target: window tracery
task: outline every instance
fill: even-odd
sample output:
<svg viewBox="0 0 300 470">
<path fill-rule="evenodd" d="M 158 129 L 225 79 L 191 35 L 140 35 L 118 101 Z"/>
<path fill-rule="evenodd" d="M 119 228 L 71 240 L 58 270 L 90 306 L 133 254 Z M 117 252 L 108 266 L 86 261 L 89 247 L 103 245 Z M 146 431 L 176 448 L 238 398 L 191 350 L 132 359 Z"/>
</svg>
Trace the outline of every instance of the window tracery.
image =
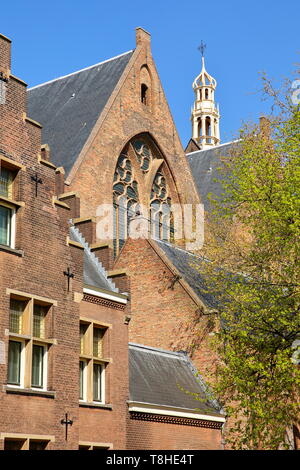
<svg viewBox="0 0 300 470">
<path fill-rule="evenodd" d="M 134 175 L 133 166 L 130 158 L 136 158 L 140 168 L 139 184 L 141 185 L 140 191 L 146 191 L 146 175 L 150 173 L 154 158 L 162 158 L 160 154 L 154 153 L 148 138 L 143 139 L 142 136 L 131 140 L 131 147 L 134 151 L 135 157 L 130 157 L 130 150 L 127 155 L 124 151 L 120 156 L 117 163 L 113 181 L 114 233 L 114 255 L 118 255 L 124 244 L 129 232 L 129 224 L 132 217 L 140 213 L 141 209 L 139 197 L 138 184 Z M 164 172 L 162 163 L 161 169 L 157 171 L 151 187 L 148 220 L 149 231 L 152 237 L 167 241 L 174 241 L 174 222 L 173 215 L 171 211 L 171 195 Z M 144 176 L 145 188 L 143 185 L 143 178 Z"/>
<path fill-rule="evenodd" d="M 118 254 L 123 246 L 127 237 L 130 219 L 136 212 L 138 208 L 138 185 L 134 178 L 131 163 L 127 155 L 121 154 L 118 160 L 114 176 L 113 192 L 114 222 L 114 255 Z"/>
<path fill-rule="evenodd" d="M 152 153 L 148 145 L 142 140 L 137 140 L 133 141 L 133 146 L 138 160 L 140 165 L 141 170 L 145 173 L 149 171 L 151 160 L 152 162 L 153 157 Z"/>
<path fill-rule="evenodd" d="M 150 197 L 150 211 L 151 231 L 152 237 L 167 241 L 172 240 L 174 231 L 173 218 L 171 211 L 171 199 L 165 178 L 161 171 L 158 171 L 153 182 Z"/>
</svg>

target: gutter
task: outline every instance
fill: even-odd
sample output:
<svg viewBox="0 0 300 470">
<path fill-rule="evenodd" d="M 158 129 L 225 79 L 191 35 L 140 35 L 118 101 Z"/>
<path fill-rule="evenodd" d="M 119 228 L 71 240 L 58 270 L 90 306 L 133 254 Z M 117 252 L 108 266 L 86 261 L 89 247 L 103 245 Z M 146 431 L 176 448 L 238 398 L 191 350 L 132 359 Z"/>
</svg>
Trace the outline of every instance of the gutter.
<svg viewBox="0 0 300 470">
<path fill-rule="evenodd" d="M 123 304 L 127 304 L 128 299 L 127 295 L 123 294 L 113 293 L 110 291 L 103 290 L 96 287 L 89 286 L 85 285 L 83 289 L 83 293 L 89 294 L 98 297 L 114 301 Z"/>
<path fill-rule="evenodd" d="M 224 423 L 226 421 L 225 417 L 219 414 L 214 415 L 210 414 L 203 414 L 199 413 L 199 410 L 177 407 L 173 407 L 164 405 L 147 403 L 143 402 L 128 401 L 129 412 L 135 412 L 155 414 L 169 416 L 188 418 L 217 422 Z"/>
</svg>

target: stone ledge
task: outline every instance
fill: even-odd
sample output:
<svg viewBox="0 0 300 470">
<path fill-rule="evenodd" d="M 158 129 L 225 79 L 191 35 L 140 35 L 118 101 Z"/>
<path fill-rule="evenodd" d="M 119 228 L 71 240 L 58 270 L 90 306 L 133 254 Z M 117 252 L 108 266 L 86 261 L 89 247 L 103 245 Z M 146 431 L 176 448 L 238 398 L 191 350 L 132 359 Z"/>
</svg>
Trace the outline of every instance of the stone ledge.
<svg viewBox="0 0 300 470">
<path fill-rule="evenodd" d="M 20 257 L 24 257 L 24 251 L 22 250 L 18 250 L 5 245 L 0 245 L 0 251 L 3 251 Z"/>
<path fill-rule="evenodd" d="M 7 385 L 8 386 L 5 386 L 6 393 L 13 394 L 26 395 L 41 396 L 39 397 L 52 398 L 52 399 L 56 398 L 56 393 L 55 391 L 41 390 L 37 390 L 26 388 L 19 388 L 11 387 Z"/>
<path fill-rule="evenodd" d="M 79 406 L 82 407 L 99 408 L 112 410 L 113 408 L 112 404 L 105 404 L 90 402 L 79 402 Z"/>
</svg>

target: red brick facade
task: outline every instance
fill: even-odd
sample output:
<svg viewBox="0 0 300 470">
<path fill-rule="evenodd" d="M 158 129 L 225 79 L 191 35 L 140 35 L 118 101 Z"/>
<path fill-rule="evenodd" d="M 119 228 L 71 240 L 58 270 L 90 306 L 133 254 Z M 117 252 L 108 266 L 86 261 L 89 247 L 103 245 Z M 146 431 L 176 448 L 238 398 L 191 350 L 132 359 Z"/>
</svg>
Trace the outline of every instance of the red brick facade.
<svg viewBox="0 0 300 470">
<path fill-rule="evenodd" d="M 142 419 L 131 418 L 128 433 L 128 448 L 137 450 L 139 449 L 176 450 L 180 449 L 189 450 L 221 450 L 222 446 L 220 436 L 220 427 L 209 428 L 202 422 L 202 427 L 194 426 L 186 420 L 185 424 L 180 424 L 180 418 L 173 423 L 171 419 L 149 416 Z"/>
<path fill-rule="evenodd" d="M 25 441 L 22 445 L 28 448 L 29 440 L 47 440 L 47 449 L 78 449 L 80 442 L 97 444 L 122 449 L 126 447 L 126 429 L 128 386 L 127 325 L 124 321 L 125 311 L 118 303 L 88 296 L 86 301 L 81 301 L 83 288 L 83 251 L 81 247 L 68 241 L 68 218 L 79 216 L 76 197 L 55 199 L 61 191 L 60 176 L 64 174 L 57 171 L 48 159 L 41 158 L 41 127 L 26 117 L 26 84 L 10 74 L 9 66 L 10 52 L 10 40 L 0 35 L 0 66 L 5 82 L 5 101 L 0 104 L 0 151 L 1 165 L 15 170 L 18 174 L 13 182 L 13 193 L 11 198 L 0 197 L 0 204 L 9 204 L 16 212 L 15 242 L 13 247 L 0 245 L 0 303 L 1 307 L 0 326 L 1 357 L 0 364 L 0 449 L 11 438 Z M 105 404 L 101 406 L 79 406 L 79 316 L 109 325 L 106 356 L 119 359 L 107 363 L 105 374 Z M 32 323 L 24 326 L 19 334 L 10 332 L 9 315 L 11 298 L 24 299 L 29 302 L 47 303 L 50 309 L 47 315 L 46 333 L 43 339 L 33 340 Z M 31 357 L 30 348 L 37 343 L 42 343 L 47 350 L 47 388 L 39 390 L 31 386 Z M 22 386 L 16 387 L 7 384 L 8 370 L 8 340 L 14 340 L 25 346 L 21 370 Z M 65 439 L 65 425 L 60 423 L 67 413 L 73 424 L 68 429 L 68 440 Z M 68 268 L 74 275 L 68 292 L 66 272 Z M 36 184 L 32 177 L 37 177 L 41 182 Z"/>
<path fill-rule="evenodd" d="M 54 167 L 49 158 L 49 149 L 41 144 L 41 126 L 26 116 L 26 83 L 10 74 L 10 40 L 0 35 L 0 78 L 1 92 L 0 113 L 0 157 L 2 166 L 13 172 L 12 195 L 0 197 L 0 207 L 12 208 L 9 230 L 16 241 L 0 245 L 0 416 L 0 449 L 19 439 L 24 449 L 44 440 L 48 449 L 108 448 L 119 449 L 221 449 L 221 426 L 209 428 L 207 422 L 195 424 L 170 418 L 153 420 L 153 416 L 136 419 L 128 411 L 129 384 L 128 373 L 128 327 L 131 340 L 162 348 L 189 351 L 200 370 L 213 362 L 207 343 L 210 327 L 200 315 L 201 303 L 181 280 L 176 280 L 176 273 L 147 240 L 128 240 L 117 262 L 113 265 L 112 246 L 96 239 L 95 217 L 98 204 L 112 201 L 112 185 L 116 162 L 123 148 L 133 136 L 144 133 L 152 137 L 164 158 L 165 173 L 170 186 L 173 203 L 198 203 L 198 196 L 151 55 L 149 34 L 138 28 L 136 49 L 65 184 L 63 169 Z M 105 370 L 104 378 L 105 401 L 98 404 L 86 399 L 80 401 L 79 357 L 88 364 L 93 363 L 95 353 L 82 352 L 79 333 L 80 322 L 105 329 L 102 363 Z M 84 293 L 83 268 L 83 246 L 69 239 L 69 218 L 81 231 L 92 250 L 108 271 L 108 276 L 122 291 L 130 292 L 130 301 L 127 306 L 100 294 Z M 17 384 L 8 383 L 8 341 L 21 345 L 19 379 Z M 33 387 L 33 347 L 43 345 L 43 387 Z M 13 331 L 10 322 L 10 299 L 25 303 L 20 332 Z M 44 336 L 34 335 L 34 309 L 36 305 L 47 310 Z M 142 204 L 149 205 L 149 180 L 139 181 Z M 141 76 L 148 85 L 147 102 L 140 102 Z M 66 438 L 65 417 L 73 421 Z"/>
<path fill-rule="evenodd" d="M 177 273 L 175 269 L 165 257 L 155 242 L 144 239 L 133 240 L 128 239 L 116 263 L 115 268 L 126 268 L 130 280 L 131 290 L 131 313 L 132 317 L 129 330 L 129 340 L 138 343 L 175 351 L 184 350 L 188 352 L 200 373 L 206 373 L 206 369 L 211 370 L 216 359 L 213 355 L 209 346 L 211 336 L 209 335 L 213 326 L 208 316 L 201 316 L 203 306 L 201 302 L 182 280 L 176 280 Z"/>
<path fill-rule="evenodd" d="M 80 193 L 81 197 L 82 216 L 87 217 L 95 216 L 99 204 L 108 203 L 112 204 L 112 190 L 114 174 L 118 158 L 123 149 L 133 137 L 145 132 L 157 145 L 164 158 L 164 169 L 172 191 L 173 203 L 195 203 L 199 201 L 198 196 L 182 146 L 167 102 L 162 87 L 151 53 L 150 35 L 139 27 L 136 32 L 137 46 L 119 82 L 107 103 L 67 179 L 69 184 L 67 191 L 76 191 Z M 134 168 L 139 188 L 140 203 L 149 206 L 150 189 L 147 179 L 143 178 L 139 168 Z M 147 70 L 151 100 L 147 106 L 141 101 L 141 83 L 145 69 Z"/>
</svg>

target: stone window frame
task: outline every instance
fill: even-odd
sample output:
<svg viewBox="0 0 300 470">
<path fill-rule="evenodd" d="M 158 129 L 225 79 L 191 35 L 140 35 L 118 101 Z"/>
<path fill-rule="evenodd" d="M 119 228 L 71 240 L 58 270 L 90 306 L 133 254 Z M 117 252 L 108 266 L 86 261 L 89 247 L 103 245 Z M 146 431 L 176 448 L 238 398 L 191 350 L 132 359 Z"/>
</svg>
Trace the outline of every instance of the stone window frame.
<svg viewBox="0 0 300 470">
<path fill-rule="evenodd" d="M 7 157 L 0 155 L 0 171 L 2 167 L 3 168 L 9 171 L 12 175 L 11 180 L 8 184 L 7 194 L 0 194 L 0 206 L 10 209 L 11 213 L 9 218 L 8 237 L 7 243 L 1 245 L 1 246 L 10 248 L 15 249 L 16 239 L 16 218 L 18 209 L 25 206 L 25 202 L 15 200 L 15 196 L 18 196 L 18 180 L 19 172 L 26 169 L 25 166 Z"/>
<path fill-rule="evenodd" d="M 53 344 L 57 344 L 56 339 L 50 337 L 52 332 L 53 307 L 57 307 L 57 301 L 43 297 L 11 289 L 7 289 L 6 292 L 10 297 L 10 301 L 12 299 L 26 302 L 22 317 L 22 328 L 21 333 L 10 331 L 8 327 L 7 333 L 10 341 L 21 343 L 20 384 L 12 384 L 8 382 L 8 370 L 7 373 L 7 385 L 5 389 L 18 391 L 29 390 L 40 392 L 45 392 L 49 390 L 49 351 Z M 43 383 L 41 387 L 37 386 L 32 386 L 33 345 L 42 346 L 44 350 L 43 357 Z M 37 337 L 33 336 L 34 305 L 42 305 L 46 307 L 47 311 L 45 320 L 48 326 L 46 330 L 46 337 Z M 9 365 L 9 357 L 7 363 Z"/>
<path fill-rule="evenodd" d="M 79 450 L 89 450 L 87 451 L 96 450 L 109 450 L 113 449 L 113 443 L 94 442 L 84 441 L 79 441 L 79 446 Z M 83 448 L 80 449 L 80 446 L 81 447 Z"/>
<path fill-rule="evenodd" d="M 106 384 L 107 380 L 106 373 L 106 366 L 113 361 L 110 358 L 104 357 L 103 351 L 109 349 L 110 334 L 111 324 L 103 323 L 103 322 L 80 316 L 80 330 L 82 325 L 86 325 L 86 329 L 83 335 L 84 344 L 82 344 L 82 336 L 80 332 L 80 344 L 79 367 L 81 362 L 85 364 L 83 371 L 83 396 L 79 398 L 79 404 L 104 405 L 107 403 L 107 388 Z M 94 399 L 94 383 L 93 381 L 94 365 L 101 365 L 101 400 Z M 102 352 L 101 356 L 94 356 L 94 329 L 100 329 L 105 330 L 101 340 L 102 346 Z"/>
<path fill-rule="evenodd" d="M 48 446 L 50 442 L 55 442 L 55 436 L 51 435 L 43 435 L 29 434 L 9 433 L 5 433 L 5 432 L 0 434 L 0 439 L 4 441 L 4 446 L 6 440 L 9 441 L 19 441 L 23 442 L 22 446 L 21 446 L 20 450 L 29 450 L 30 448 L 30 442 L 32 441 L 36 441 L 46 443 L 46 447 Z"/>
</svg>

